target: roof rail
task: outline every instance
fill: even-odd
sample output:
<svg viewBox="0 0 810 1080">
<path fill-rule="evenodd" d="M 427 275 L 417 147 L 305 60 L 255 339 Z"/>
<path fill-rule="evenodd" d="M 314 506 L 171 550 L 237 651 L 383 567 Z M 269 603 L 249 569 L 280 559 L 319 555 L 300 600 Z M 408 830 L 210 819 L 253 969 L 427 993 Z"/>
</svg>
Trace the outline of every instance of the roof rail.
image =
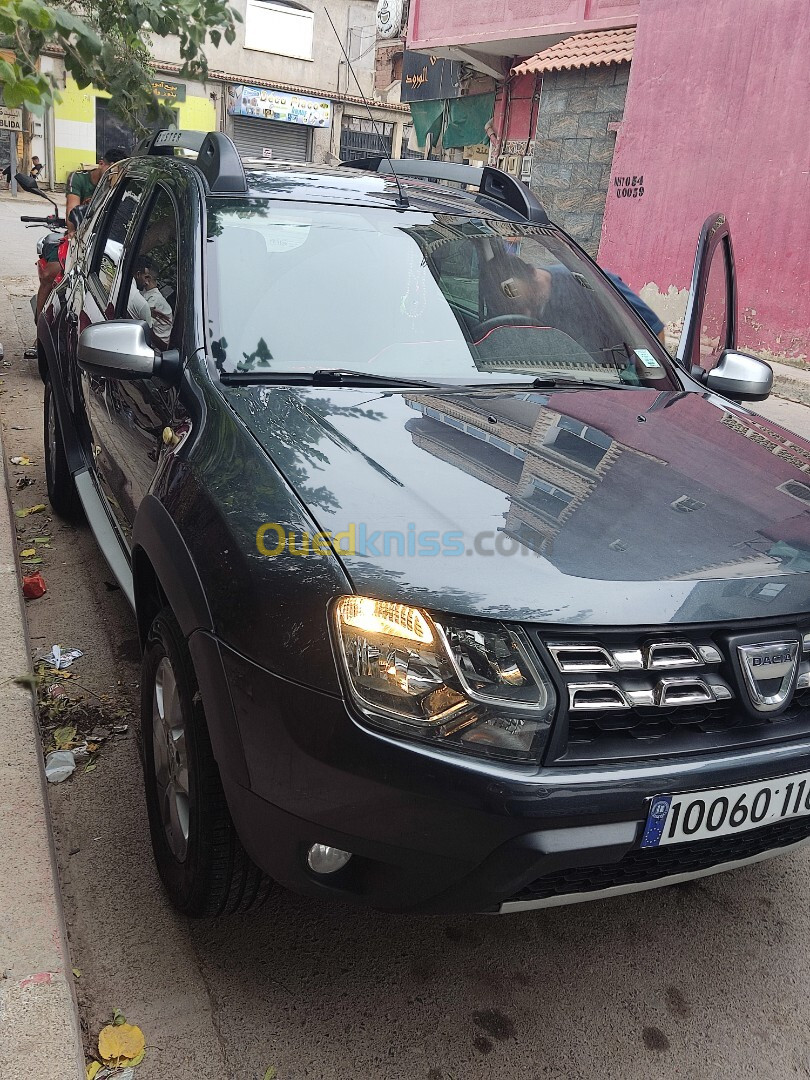
<svg viewBox="0 0 810 1080">
<path fill-rule="evenodd" d="M 370 157 L 341 163 L 347 167 L 376 172 L 382 175 L 389 175 L 395 171 L 398 176 L 456 183 L 477 187 L 481 194 L 508 206 L 534 224 L 550 224 L 545 210 L 527 186 L 501 170 L 490 166 L 478 167 L 443 161 L 412 159 L 395 159 L 393 170 L 388 158 L 381 157 Z"/>
<path fill-rule="evenodd" d="M 234 143 L 226 134 L 217 131 L 205 132 L 188 130 L 162 129 L 142 140 L 134 152 L 134 156 L 173 156 L 176 148 L 197 152 L 196 166 L 206 181 L 211 193 L 243 193 L 248 189 L 243 164 Z"/>
</svg>

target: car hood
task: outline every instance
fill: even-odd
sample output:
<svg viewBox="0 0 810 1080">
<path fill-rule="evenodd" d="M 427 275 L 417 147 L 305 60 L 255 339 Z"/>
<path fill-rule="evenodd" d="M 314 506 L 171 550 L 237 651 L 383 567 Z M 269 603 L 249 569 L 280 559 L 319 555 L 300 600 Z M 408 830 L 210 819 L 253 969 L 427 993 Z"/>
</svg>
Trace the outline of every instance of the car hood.
<svg viewBox="0 0 810 1080">
<path fill-rule="evenodd" d="M 309 510 L 318 529 L 336 536 L 345 570 L 358 592 L 452 612 L 558 624 L 621 625 L 714 622 L 810 612 L 810 444 L 738 406 L 707 394 L 639 389 L 578 389 L 547 392 L 490 390 L 455 392 L 392 392 L 369 389 L 293 389 L 258 385 L 227 388 L 227 399 Z M 259 522 L 266 550 L 275 549 L 286 523 Z M 317 557 L 315 539 L 292 538 L 304 557 Z"/>
</svg>

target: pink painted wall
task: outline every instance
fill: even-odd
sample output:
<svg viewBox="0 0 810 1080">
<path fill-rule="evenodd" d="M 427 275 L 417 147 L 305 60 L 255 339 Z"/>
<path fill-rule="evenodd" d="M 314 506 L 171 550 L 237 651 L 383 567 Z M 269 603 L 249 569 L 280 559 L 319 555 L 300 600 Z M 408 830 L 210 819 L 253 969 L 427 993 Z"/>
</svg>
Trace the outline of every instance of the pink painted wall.
<svg viewBox="0 0 810 1080">
<path fill-rule="evenodd" d="M 689 285 L 698 231 L 710 211 L 725 211 L 730 221 L 738 279 L 740 345 L 790 357 L 810 355 L 810 83 L 808 79 L 808 42 L 810 38 L 810 5 L 807 0 L 710 0 L 641 0 L 624 120 L 618 135 L 598 261 L 620 274 L 636 289 L 653 282 L 662 293 Z M 616 178 L 643 176 L 643 197 L 617 197 Z"/>
<path fill-rule="evenodd" d="M 587 29 L 627 25 L 635 20 L 640 0 L 411 0 L 409 20 L 408 47 L 414 49 L 473 43 L 484 45 L 487 41 L 524 38 L 547 34 L 568 34 Z"/>
</svg>

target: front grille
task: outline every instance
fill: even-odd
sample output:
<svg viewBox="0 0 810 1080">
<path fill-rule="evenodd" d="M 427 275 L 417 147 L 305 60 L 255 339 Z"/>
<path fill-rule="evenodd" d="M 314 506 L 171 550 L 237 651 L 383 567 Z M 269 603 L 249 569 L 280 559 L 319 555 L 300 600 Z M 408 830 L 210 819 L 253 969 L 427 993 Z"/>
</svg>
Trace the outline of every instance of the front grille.
<svg viewBox="0 0 810 1080">
<path fill-rule="evenodd" d="M 571 868 L 539 878 L 510 898 L 508 902 L 528 902 L 556 897 L 600 891 L 608 888 L 649 882 L 684 873 L 694 873 L 727 863 L 748 859 L 767 851 L 791 845 L 810 837 L 810 818 L 798 818 L 736 835 L 630 852 L 617 862 L 596 866 Z"/>
<path fill-rule="evenodd" d="M 573 715 L 569 716 L 568 745 L 586 745 L 596 741 L 620 738 L 647 741 L 690 735 L 695 736 L 735 731 L 744 736 L 747 728 L 753 736 L 764 724 L 777 735 L 784 733 L 788 726 L 805 721 L 810 710 L 810 691 L 800 691 L 794 697 L 792 705 L 785 712 L 774 718 L 754 718 L 743 712 L 735 701 L 717 701 L 696 706 L 673 707 L 665 709 L 639 707 L 625 712 L 609 711 L 597 711 L 578 717 Z"/>
<path fill-rule="evenodd" d="M 792 739 L 810 734 L 810 689 L 797 690 L 787 709 L 777 715 L 753 712 L 738 661 L 737 644 L 756 639 L 749 627 L 719 627 L 658 628 L 645 631 L 595 631 L 592 635 L 554 634 L 536 629 L 532 633 L 545 662 L 556 677 L 561 706 L 547 752 L 546 764 L 574 765 L 633 760 L 710 751 Z M 755 632 L 793 639 L 799 636 L 800 670 L 806 680 L 810 671 L 810 650 L 803 638 L 808 632 L 807 619 L 795 623 L 755 628 Z"/>
</svg>

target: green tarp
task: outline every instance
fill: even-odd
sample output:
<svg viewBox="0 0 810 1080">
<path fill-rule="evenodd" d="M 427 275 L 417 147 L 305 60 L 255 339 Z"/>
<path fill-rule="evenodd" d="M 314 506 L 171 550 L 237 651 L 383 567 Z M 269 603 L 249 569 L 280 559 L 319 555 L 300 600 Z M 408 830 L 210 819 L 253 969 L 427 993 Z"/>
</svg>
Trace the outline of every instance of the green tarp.
<svg viewBox="0 0 810 1080">
<path fill-rule="evenodd" d="M 448 115 L 442 140 L 444 149 L 458 148 L 487 142 L 485 126 L 493 118 L 495 99 L 495 93 L 457 98 L 448 102 Z"/>
<path fill-rule="evenodd" d="M 485 127 L 493 117 L 495 100 L 493 93 L 451 99 L 409 103 L 418 146 L 424 146 L 426 137 L 430 134 L 432 146 L 436 146 L 441 136 L 444 149 L 459 148 L 488 142 Z"/>
<path fill-rule="evenodd" d="M 442 122 L 445 102 L 441 100 L 421 102 L 411 102 L 410 107 L 417 142 L 419 146 L 424 146 L 427 135 L 431 135 L 431 145 L 435 146 L 438 142 L 442 127 Z"/>
</svg>

